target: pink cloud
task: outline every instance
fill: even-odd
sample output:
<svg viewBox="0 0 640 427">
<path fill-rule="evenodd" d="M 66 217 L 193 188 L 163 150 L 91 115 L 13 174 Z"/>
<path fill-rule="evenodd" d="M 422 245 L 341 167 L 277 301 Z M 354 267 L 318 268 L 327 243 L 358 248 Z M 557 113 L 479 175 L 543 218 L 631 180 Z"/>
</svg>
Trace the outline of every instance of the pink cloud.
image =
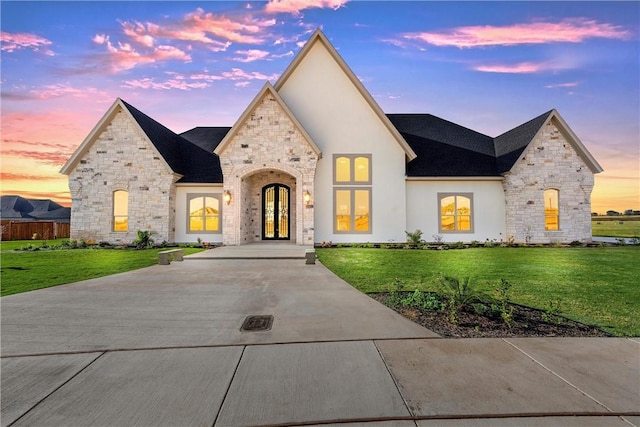
<svg viewBox="0 0 640 427">
<path fill-rule="evenodd" d="M 69 95 L 78 98 L 86 98 L 90 96 L 94 97 L 94 96 L 98 95 L 102 97 L 109 97 L 109 95 L 105 92 L 92 87 L 86 88 L 76 88 L 72 87 L 68 84 L 55 84 L 53 85 L 47 85 L 41 88 L 31 90 L 30 93 L 37 98 L 45 100 Z"/>
<path fill-rule="evenodd" d="M 174 33 L 178 37 L 182 34 L 210 34 L 230 42 L 234 42 L 246 44 L 261 44 L 266 40 L 265 29 L 270 27 L 276 24 L 275 19 L 254 19 L 247 15 L 241 15 L 239 20 L 233 20 L 227 17 L 214 15 L 213 13 L 205 13 L 203 9 L 199 8 L 193 12 L 186 15 L 183 20 L 175 25 L 176 29 Z"/>
<path fill-rule="evenodd" d="M 149 34 L 147 28 L 145 28 L 144 24 L 137 22 L 123 22 L 122 25 L 124 34 L 139 44 L 148 47 L 153 47 L 155 42 L 154 37 Z"/>
<path fill-rule="evenodd" d="M 171 60 L 178 60 L 186 62 L 191 62 L 191 56 L 187 53 L 173 46 L 163 45 L 153 47 L 142 53 L 136 50 L 131 44 L 127 43 L 118 42 L 116 46 L 111 43 L 109 36 L 101 34 L 97 34 L 92 40 L 97 44 L 106 46 L 105 58 L 106 66 L 114 73 L 131 69 L 136 67 L 136 66 Z"/>
<path fill-rule="evenodd" d="M 4 149 L 2 151 L 3 157 L 8 157 L 27 158 L 38 161 L 42 163 L 53 165 L 60 165 L 65 163 L 71 155 L 73 151 L 66 152 L 54 151 L 38 151 L 32 150 Z"/>
<path fill-rule="evenodd" d="M 239 54 L 244 55 L 244 57 L 239 57 L 233 58 L 235 61 L 248 63 L 253 61 L 265 59 L 269 56 L 269 52 L 267 51 L 255 49 L 248 50 L 239 50 L 235 52 Z"/>
<path fill-rule="evenodd" d="M 44 178 L 58 178 L 57 174 L 37 174 L 18 173 L 4 172 L 0 172 L 0 179 L 4 184 L 8 181 L 36 180 L 40 180 Z"/>
<path fill-rule="evenodd" d="M 563 83 L 548 85 L 544 87 L 546 88 L 567 88 L 576 87 L 580 84 L 577 82 L 569 82 L 567 83 Z"/>
<path fill-rule="evenodd" d="M 123 87 L 144 89 L 167 90 L 175 89 L 184 90 L 189 90 L 198 88 L 204 88 L 209 86 L 209 84 L 205 82 L 188 82 L 182 77 L 178 77 L 161 82 L 157 82 L 152 78 L 146 78 L 135 80 L 131 80 L 125 81 Z"/>
<path fill-rule="evenodd" d="M 478 65 L 473 67 L 474 70 L 483 72 L 502 73 L 512 73 L 517 74 L 534 73 L 544 71 L 550 69 L 549 64 L 542 63 L 522 62 L 524 63 L 512 64 L 492 64 Z"/>
<path fill-rule="evenodd" d="M 30 49 L 36 52 L 40 52 L 48 56 L 55 56 L 54 52 L 47 47 L 53 43 L 49 40 L 31 33 L 10 33 L 2 31 L 0 34 L 1 50 L 9 53 L 23 49 Z"/>
<path fill-rule="evenodd" d="M 523 23 L 504 26 L 478 26 L 460 27 L 440 32 L 419 32 L 403 34 L 404 39 L 417 40 L 436 46 L 453 46 L 461 48 L 468 48 L 488 46 L 508 46 L 524 44 L 540 44 L 564 42 L 569 43 L 578 43 L 590 38 L 627 39 L 631 37 L 631 32 L 619 26 L 607 23 L 601 23 L 593 19 L 581 18 L 567 18 L 557 22 L 543 22 Z"/>
<path fill-rule="evenodd" d="M 265 11 L 268 13 L 288 13 L 296 15 L 300 15 L 300 11 L 311 8 L 330 8 L 336 10 L 348 2 L 348 0 L 270 0 L 265 7 Z"/>
<path fill-rule="evenodd" d="M 221 75 L 223 78 L 231 80 L 269 80 L 273 81 L 277 79 L 279 75 L 278 74 L 266 75 L 259 72 L 245 72 L 244 70 L 237 68 L 232 68 L 232 70 L 228 72 L 223 72 Z"/>
</svg>

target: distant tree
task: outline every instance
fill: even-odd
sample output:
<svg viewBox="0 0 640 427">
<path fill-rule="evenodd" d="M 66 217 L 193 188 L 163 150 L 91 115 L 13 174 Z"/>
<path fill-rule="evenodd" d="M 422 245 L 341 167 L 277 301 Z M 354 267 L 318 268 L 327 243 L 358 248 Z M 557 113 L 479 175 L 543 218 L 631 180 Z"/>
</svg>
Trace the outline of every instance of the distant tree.
<svg viewBox="0 0 640 427">
<path fill-rule="evenodd" d="M 607 216 L 619 216 L 621 215 L 620 212 L 619 212 L 612 210 L 608 210 L 606 213 Z"/>
<path fill-rule="evenodd" d="M 633 211 L 632 209 L 628 209 L 624 211 L 624 215 L 633 215 Z"/>
<path fill-rule="evenodd" d="M 593 212 L 592 211 L 591 216 L 595 216 L 593 217 L 598 216 L 600 215 L 596 212 Z"/>
</svg>

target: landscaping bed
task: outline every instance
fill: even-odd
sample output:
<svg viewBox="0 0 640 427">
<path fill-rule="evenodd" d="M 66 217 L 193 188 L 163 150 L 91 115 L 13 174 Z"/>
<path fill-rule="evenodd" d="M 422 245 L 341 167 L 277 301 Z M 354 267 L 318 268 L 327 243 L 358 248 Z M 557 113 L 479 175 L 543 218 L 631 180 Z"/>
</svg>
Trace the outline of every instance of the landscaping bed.
<svg viewBox="0 0 640 427">
<path fill-rule="evenodd" d="M 510 328 L 499 315 L 484 315 L 476 313 L 473 309 L 459 309 L 457 324 L 451 323 L 447 309 L 424 310 L 416 307 L 399 304 L 388 304 L 389 292 L 380 293 L 370 294 L 371 297 L 393 309 L 410 320 L 444 337 L 451 338 L 473 338 L 484 337 L 491 338 L 514 337 L 606 337 L 611 335 L 594 326 L 590 326 L 543 311 L 515 304 L 509 304 L 509 308 L 514 310 L 511 313 L 512 319 Z M 410 297 L 411 293 L 402 293 L 404 298 Z"/>
</svg>

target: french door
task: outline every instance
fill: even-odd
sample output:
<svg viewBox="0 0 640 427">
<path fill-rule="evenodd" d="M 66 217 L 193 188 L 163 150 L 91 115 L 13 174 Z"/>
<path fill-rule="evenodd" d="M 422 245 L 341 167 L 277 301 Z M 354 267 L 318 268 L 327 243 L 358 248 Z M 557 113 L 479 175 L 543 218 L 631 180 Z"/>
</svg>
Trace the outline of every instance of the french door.
<svg viewBox="0 0 640 427">
<path fill-rule="evenodd" d="M 262 236 L 263 240 L 290 240 L 290 190 L 288 186 L 281 184 L 270 184 L 262 188 Z"/>
</svg>

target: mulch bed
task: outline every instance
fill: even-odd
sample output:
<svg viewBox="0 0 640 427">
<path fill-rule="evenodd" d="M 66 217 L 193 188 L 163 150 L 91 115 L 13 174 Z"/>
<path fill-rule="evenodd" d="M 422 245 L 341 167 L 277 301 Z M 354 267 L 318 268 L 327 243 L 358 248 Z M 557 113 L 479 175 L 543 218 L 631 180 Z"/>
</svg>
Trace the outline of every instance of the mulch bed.
<svg viewBox="0 0 640 427">
<path fill-rule="evenodd" d="M 557 316 L 551 321 L 545 321 L 543 317 L 544 311 L 513 304 L 513 321 L 510 329 L 500 317 L 487 317 L 471 311 L 460 311 L 458 324 L 451 324 L 448 317 L 448 310 L 440 311 L 422 311 L 417 308 L 400 306 L 391 308 L 416 323 L 446 338 L 471 338 L 484 337 L 491 338 L 514 337 L 606 337 L 611 335 L 595 327 L 587 325 Z M 369 295 L 385 305 L 389 293 L 379 293 Z"/>
</svg>

